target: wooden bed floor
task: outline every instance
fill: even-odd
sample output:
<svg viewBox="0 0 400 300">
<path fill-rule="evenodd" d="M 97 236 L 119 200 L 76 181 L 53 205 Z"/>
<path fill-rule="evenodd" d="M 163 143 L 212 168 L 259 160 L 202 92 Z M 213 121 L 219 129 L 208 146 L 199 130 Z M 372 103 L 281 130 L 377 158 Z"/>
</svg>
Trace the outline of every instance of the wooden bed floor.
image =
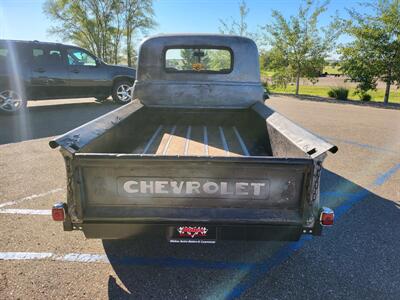
<svg viewBox="0 0 400 300">
<path fill-rule="evenodd" d="M 152 133 L 149 137 L 145 137 L 144 142 L 133 149 L 132 153 L 139 154 L 168 155 L 206 156 L 247 156 L 251 155 L 246 144 L 246 140 L 235 126 L 210 126 L 170 125 L 159 125 Z"/>
</svg>

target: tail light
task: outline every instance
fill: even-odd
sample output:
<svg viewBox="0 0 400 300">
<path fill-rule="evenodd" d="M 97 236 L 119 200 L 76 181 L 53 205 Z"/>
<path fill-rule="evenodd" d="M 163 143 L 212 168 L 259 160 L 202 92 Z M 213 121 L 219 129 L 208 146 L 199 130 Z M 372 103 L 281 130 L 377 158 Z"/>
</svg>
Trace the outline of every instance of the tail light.
<svg viewBox="0 0 400 300">
<path fill-rule="evenodd" d="M 52 219 L 55 221 L 64 221 L 66 216 L 66 207 L 67 207 L 65 203 L 57 203 L 53 205 L 52 210 Z"/>
<path fill-rule="evenodd" d="M 334 212 L 332 209 L 325 207 L 323 207 L 320 214 L 320 221 L 321 225 L 328 226 L 330 226 L 334 224 Z"/>
</svg>

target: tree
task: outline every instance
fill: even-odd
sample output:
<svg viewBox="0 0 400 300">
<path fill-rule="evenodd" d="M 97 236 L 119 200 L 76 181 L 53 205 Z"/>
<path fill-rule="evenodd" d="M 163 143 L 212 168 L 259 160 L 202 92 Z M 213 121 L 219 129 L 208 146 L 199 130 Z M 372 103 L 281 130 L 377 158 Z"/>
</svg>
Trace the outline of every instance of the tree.
<svg viewBox="0 0 400 300">
<path fill-rule="evenodd" d="M 262 27 L 262 30 L 266 31 L 264 38 L 266 43 L 272 46 L 270 53 L 271 67 L 275 72 L 275 77 L 279 78 L 279 82 L 285 85 L 290 81 L 295 80 L 296 84 L 296 95 L 299 95 L 299 85 L 301 77 L 305 77 L 312 81 L 316 81 L 325 63 L 325 59 L 333 48 L 334 49 L 336 41 L 341 32 L 340 21 L 336 17 L 327 27 L 320 27 L 318 23 L 319 18 L 327 9 L 330 0 L 324 1 L 321 5 L 318 1 L 310 0 L 302 2 L 297 15 L 291 17 L 286 19 L 281 12 L 274 10 L 272 14 L 273 23 Z"/>
<path fill-rule="evenodd" d="M 354 40 L 340 49 L 341 57 L 341 69 L 352 81 L 359 82 L 358 87 L 358 92 L 362 94 L 369 90 L 376 90 L 377 84 L 379 80 L 385 82 L 386 86 L 384 100 L 385 105 L 389 102 L 390 90 L 392 84 L 400 85 L 400 0 L 379 0 L 375 3 L 370 3 L 366 5 L 374 10 L 374 14 L 360 13 L 354 9 L 349 10 L 352 20 L 348 25 L 346 31 Z"/>
<path fill-rule="evenodd" d="M 69 1 L 61 0 L 47 0 L 44 5 L 44 12 L 54 20 L 61 24 L 53 27 L 48 31 L 53 34 L 61 36 L 62 39 L 71 41 L 80 46 L 88 49 L 99 57 L 107 60 L 108 49 L 110 44 L 109 37 L 107 31 L 110 25 L 111 0 L 103 0 L 100 2 L 93 0 L 73 0 Z"/>
<path fill-rule="evenodd" d="M 118 64 L 121 59 L 120 53 L 121 54 L 122 41 L 124 33 L 124 7 L 121 2 L 115 2 L 113 12 L 115 14 L 114 17 L 113 27 L 110 28 L 111 39 L 112 49 L 112 54 L 113 62 L 114 64 Z"/>
<path fill-rule="evenodd" d="M 197 63 L 197 60 L 194 54 L 195 49 L 185 48 L 187 49 L 182 49 L 180 50 L 180 54 L 182 61 L 182 66 L 184 70 L 192 70 L 192 68 L 193 64 Z"/>
<path fill-rule="evenodd" d="M 211 70 L 217 71 L 224 70 L 229 70 L 231 66 L 231 55 L 229 51 L 225 50 L 210 50 L 209 52 L 208 50 L 209 62 L 209 67 L 207 67 Z"/>
<path fill-rule="evenodd" d="M 133 58 L 134 48 L 132 44 L 133 36 L 137 30 L 145 31 L 150 28 L 153 28 L 156 24 L 153 18 L 154 16 L 154 12 L 152 4 L 153 0 L 122 0 L 125 25 L 124 23 L 126 41 L 127 57 L 128 66 L 133 66 Z"/>
<path fill-rule="evenodd" d="M 270 55 L 269 51 L 266 51 L 263 49 L 260 51 L 259 58 L 260 69 L 265 70 L 269 69 L 270 65 Z"/>
<path fill-rule="evenodd" d="M 190 70 L 194 69 L 195 66 L 201 67 L 201 69 L 208 69 L 210 61 L 209 55 L 207 50 L 203 49 L 186 48 L 180 50 L 181 61 L 183 69 L 186 70 Z"/>
<path fill-rule="evenodd" d="M 122 51 L 124 40 L 126 44 L 126 54 L 128 65 L 132 66 L 134 50 L 132 43 L 133 35 L 138 31 L 143 31 L 156 25 L 153 20 L 154 13 L 152 7 L 152 0 L 46 0 L 43 7 L 45 14 L 55 21 L 56 25 L 50 28 L 50 33 L 60 36 L 63 40 L 70 41 L 81 47 L 89 50 L 104 60 L 109 62 L 118 63 L 121 59 L 120 55 Z"/>
<path fill-rule="evenodd" d="M 243 36 L 249 36 L 250 34 L 248 31 L 248 25 L 246 21 L 247 16 L 249 12 L 249 8 L 247 6 L 246 2 L 243 0 L 239 3 L 239 7 L 240 19 L 239 21 L 234 20 L 231 16 L 231 21 L 225 21 L 221 19 L 219 20 L 221 25 L 220 25 L 219 29 L 222 34 L 227 34 Z"/>
</svg>

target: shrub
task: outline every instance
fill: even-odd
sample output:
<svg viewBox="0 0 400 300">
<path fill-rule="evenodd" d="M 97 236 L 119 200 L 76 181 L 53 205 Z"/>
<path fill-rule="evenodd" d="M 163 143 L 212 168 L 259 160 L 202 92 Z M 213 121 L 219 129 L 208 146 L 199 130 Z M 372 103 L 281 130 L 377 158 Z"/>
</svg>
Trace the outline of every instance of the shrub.
<svg viewBox="0 0 400 300">
<path fill-rule="evenodd" d="M 338 99 L 339 100 L 347 100 L 348 98 L 349 90 L 346 88 L 341 87 L 339 88 L 332 88 L 332 89 L 328 91 L 328 96 L 334 98 Z"/>
<path fill-rule="evenodd" d="M 328 95 L 329 97 L 334 98 L 336 97 L 336 94 L 334 90 L 332 89 L 328 91 Z"/>
<path fill-rule="evenodd" d="M 360 100 L 366 102 L 370 101 L 372 98 L 370 94 L 365 93 L 360 95 Z"/>
<path fill-rule="evenodd" d="M 264 92 L 268 93 L 269 94 L 270 94 L 270 90 L 268 82 L 264 82 L 262 83 L 264 88 Z"/>
</svg>

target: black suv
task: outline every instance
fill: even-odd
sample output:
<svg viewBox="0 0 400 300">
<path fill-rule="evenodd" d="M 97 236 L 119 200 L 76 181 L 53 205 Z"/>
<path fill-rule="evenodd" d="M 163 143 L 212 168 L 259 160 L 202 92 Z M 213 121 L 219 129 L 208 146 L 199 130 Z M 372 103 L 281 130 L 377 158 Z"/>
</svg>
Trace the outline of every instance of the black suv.
<svg viewBox="0 0 400 300">
<path fill-rule="evenodd" d="M 16 112 L 26 107 L 27 100 L 35 100 L 69 98 L 92 97 L 103 100 L 111 95 L 116 103 L 125 104 L 131 100 L 131 91 L 136 75 L 136 69 L 127 67 L 108 65 L 87 51 L 78 47 L 55 43 L 46 43 L 35 41 L 22 41 L 0 40 L 0 111 L 11 113 Z"/>
</svg>

